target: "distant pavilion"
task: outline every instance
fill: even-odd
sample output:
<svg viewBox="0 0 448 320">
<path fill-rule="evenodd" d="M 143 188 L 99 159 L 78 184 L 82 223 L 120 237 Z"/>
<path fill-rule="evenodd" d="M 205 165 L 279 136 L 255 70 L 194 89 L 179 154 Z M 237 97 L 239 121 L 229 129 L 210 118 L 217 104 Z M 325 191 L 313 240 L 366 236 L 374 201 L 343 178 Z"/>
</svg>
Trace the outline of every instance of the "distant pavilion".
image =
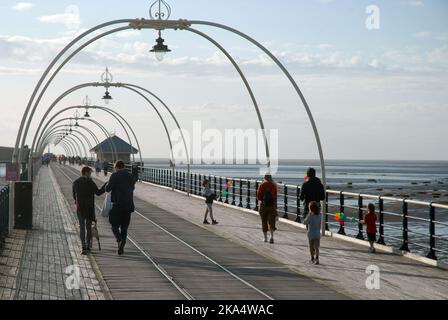
<svg viewBox="0 0 448 320">
<path fill-rule="evenodd" d="M 117 156 L 117 160 L 121 160 L 127 163 L 131 163 L 131 154 L 137 154 L 139 150 L 135 148 L 131 145 L 122 139 L 115 135 L 105 140 L 90 150 L 90 152 L 94 152 L 98 160 L 102 161 L 106 161 L 112 163 L 114 160 L 114 151 L 116 151 Z M 115 150 L 111 148 L 115 147 Z"/>
</svg>

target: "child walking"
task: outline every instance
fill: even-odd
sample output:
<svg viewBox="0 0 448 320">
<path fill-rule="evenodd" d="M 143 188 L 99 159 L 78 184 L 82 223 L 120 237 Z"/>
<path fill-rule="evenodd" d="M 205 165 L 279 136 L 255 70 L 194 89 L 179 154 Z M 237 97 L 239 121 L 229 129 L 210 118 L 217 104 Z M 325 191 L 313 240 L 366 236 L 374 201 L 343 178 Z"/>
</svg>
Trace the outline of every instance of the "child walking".
<svg viewBox="0 0 448 320">
<path fill-rule="evenodd" d="M 319 253 L 321 233 L 321 217 L 318 203 L 314 201 L 309 203 L 309 214 L 305 217 L 304 224 L 309 228 L 307 233 L 309 241 L 309 245 L 311 257 L 310 263 L 317 265 L 319 265 Z"/>
<path fill-rule="evenodd" d="M 377 217 L 375 212 L 375 208 L 374 204 L 370 203 L 369 203 L 367 209 L 368 207 L 368 213 L 364 216 L 364 220 L 361 220 L 360 223 L 366 224 L 366 230 L 368 238 L 368 240 L 370 244 L 369 252 L 371 253 L 375 253 L 376 251 L 374 247 L 374 244 L 376 240 L 376 235 L 377 229 L 376 225 Z"/>
<path fill-rule="evenodd" d="M 204 179 L 203 184 L 202 184 L 204 189 L 203 192 L 204 197 L 205 195 L 206 201 L 205 199 L 206 205 L 206 209 L 203 224 L 210 224 L 207 219 L 209 213 L 210 213 L 210 217 L 212 220 L 212 224 L 215 225 L 219 223 L 214 219 L 213 214 L 213 210 L 212 208 L 213 202 L 216 198 L 216 194 L 211 190 L 209 181 L 208 179 Z"/>
</svg>

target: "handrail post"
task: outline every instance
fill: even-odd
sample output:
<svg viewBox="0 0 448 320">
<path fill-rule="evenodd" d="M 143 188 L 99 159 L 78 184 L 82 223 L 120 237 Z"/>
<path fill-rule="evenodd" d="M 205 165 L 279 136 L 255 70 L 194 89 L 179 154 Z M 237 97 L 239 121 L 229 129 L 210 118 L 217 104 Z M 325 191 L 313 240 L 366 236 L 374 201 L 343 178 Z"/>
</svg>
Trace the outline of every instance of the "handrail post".
<svg viewBox="0 0 448 320">
<path fill-rule="evenodd" d="M 222 176 L 220 176 L 219 179 L 219 197 L 218 201 L 221 202 L 223 202 L 222 195 Z"/>
<path fill-rule="evenodd" d="M 284 191 L 283 189 L 284 197 L 284 213 L 283 218 L 288 219 L 288 205 L 287 190 L 287 186 L 288 185 L 284 184 Z"/>
<path fill-rule="evenodd" d="M 434 207 L 431 202 L 430 207 L 430 222 L 429 226 L 430 236 L 429 242 L 430 246 L 430 250 L 428 254 L 427 253 L 427 258 L 434 259 L 432 260 L 437 260 L 437 257 L 435 251 L 436 242 L 435 239 L 435 207 Z"/>
<path fill-rule="evenodd" d="M 329 194 L 326 190 L 325 192 L 325 201 L 324 205 L 325 221 L 325 230 L 328 231 L 329 231 L 328 218 L 329 220 L 328 210 Z"/>
<path fill-rule="evenodd" d="M 246 209 L 251 209 L 250 200 L 250 180 L 247 180 L 247 190 L 246 205 Z"/>
<path fill-rule="evenodd" d="M 217 190 L 216 186 L 217 182 L 217 179 L 215 175 L 213 176 L 214 184 L 214 192 L 216 196 Z"/>
<path fill-rule="evenodd" d="M 340 193 L 340 212 L 343 213 L 345 211 L 344 207 L 344 203 L 345 197 L 342 191 Z M 340 227 L 338 231 L 338 234 L 342 235 L 346 235 L 344 225 L 344 221 L 340 221 Z"/>
<path fill-rule="evenodd" d="M 239 202 L 238 207 L 243 207 L 242 198 L 243 198 L 242 191 L 242 181 L 243 180 L 239 179 Z"/>
<path fill-rule="evenodd" d="M 229 204 L 229 189 L 228 187 L 229 179 L 226 178 L 226 187 L 225 194 L 226 192 L 225 199 L 225 203 L 228 204 Z"/>
<path fill-rule="evenodd" d="M 254 210 L 257 211 L 259 211 L 259 207 L 258 203 L 259 204 L 257 195 L 259 184 L 258 180 L 255 180 L 255 206 Z"/>
<path fill-rule="evenodd" d="M 296 211 L 297 216 L 295 221 L 299 223 L 301 223 L 301 219 L 300 204 L 300 193 L 301 189 L 299 185 L 297 185 L 296 190 Z"/>
<path fill-rule="evenodd" d="M 236 204 L 235 199 L 235 180 L 236 179 L 232 178 L 232 201 L 231 205 L 235 205 Z"/>
<path fill-rule="evenodd" d="M 358 198 L 358 234 L 356 237 L 357 239 L 364 240 L 363 231 L 363 224 L 359 221 L 363 220 L 363 198 L 359 193 Z"/>
<path fill-rule="evenodd" d="M 408 244 L 408 205 L 406 201 L 407 200 L 403 200 L 403 217 L 402 221 L 403 237 L 403 242 L 401 248 L 400 246 L 400 250 L 410 252 L 410 250 Z"/>
<path fill-rule="evenodd" d="M 384 201 L 380 196 L 379 201 L 379 238 L 377 242 L 379 244 L 384 245 L 386 244 L 384 238 Z"/>
</svg>

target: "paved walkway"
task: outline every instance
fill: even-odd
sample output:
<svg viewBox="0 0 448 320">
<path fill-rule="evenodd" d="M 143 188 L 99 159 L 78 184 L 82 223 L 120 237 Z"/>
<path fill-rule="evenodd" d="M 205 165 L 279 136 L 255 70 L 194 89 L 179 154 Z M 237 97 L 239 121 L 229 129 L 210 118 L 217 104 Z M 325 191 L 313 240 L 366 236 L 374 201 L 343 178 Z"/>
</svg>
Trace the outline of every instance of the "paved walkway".
<svg viewBox="0 0 448 320">
<path fill-rule="evenodd" d="M 52 173 L 48 168 L 42 167 L 39 173 L 38 180 L 34 187 L 33 214 L 33 229 L 29 231 L 14 231 L 13 237 L 8 240 L 7 250 L 3 252 L 1 260 L 6 262 L 5 270 L 9 273 L 7 277 L 3 277 L 0 286 L 1 299 L 28 300 L 53 299 L 76 300 L 105 299 L 88 257 L 80 255 L 79 249 L 80 245 L 74 218 L 63 201 L 63 197 L 59 190 Z M 79 289 L 75 286 L 79 275 Z"/>
<path fill-rule="evenodd" d="M 322 239 L 321 246 L 321 265 L 316 267 L 309 264 L 309 254 L 307 240 L 305 231 L 301 228 L 280 222 L 276 234 L 276 242 L 274 245 L 262 243 L 261 223 L 257 214 L 244 212 L 237 209 L 218 205 L 214 206 L 214 215 L 221 223 L 217 226 L 202 226 L 203 213 L 205 209 L 203 200 L 159 187 L 144 183 L 138 183 L 136 187 L 135 196 L 181 218 L 191 222 L 222 237 L 230 240 L 272 260 L 276 261 L 300 274 L 310 278 L 346 295 L 356 299 L 446 299 L 448 295 L 448 271 L 424 264 L 399 255 L 378 251 L 375 255 L 367 252 L 367 246 L 329 237 Z M 366 288 L 366 269 L 372 265 L 378 267 L 380 271 L 380 289 L 370 290 Z M 100 175 L 100 179 L 105 181 L 104 176 Z"/>
</svg>

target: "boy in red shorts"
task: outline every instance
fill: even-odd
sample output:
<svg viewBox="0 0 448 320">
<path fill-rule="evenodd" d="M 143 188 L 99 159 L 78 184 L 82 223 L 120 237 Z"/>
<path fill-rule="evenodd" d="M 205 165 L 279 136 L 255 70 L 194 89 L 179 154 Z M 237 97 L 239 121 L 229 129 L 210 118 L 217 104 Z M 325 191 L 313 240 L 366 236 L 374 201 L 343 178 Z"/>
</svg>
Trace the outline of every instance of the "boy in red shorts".
<svg viewBox="0 0 448 320">
<path fill-rule="evenodd" d="M 377 229 L 376 224 L 377 218 L 375 212 L 375 208 L 374 204 L 370 203 L 367 208 L 368 208 L 368 213 L 364 216 L 364 220 L 359 221 L 362 222 L 360 223 L 366 224 L 366 230 L 368 238 L 368 240 L 370 244 L 369 252 L 374 253 L 375 253 L 374 242 L 375 244 L 376 239 L 376 235 Z"/>
</svg>

